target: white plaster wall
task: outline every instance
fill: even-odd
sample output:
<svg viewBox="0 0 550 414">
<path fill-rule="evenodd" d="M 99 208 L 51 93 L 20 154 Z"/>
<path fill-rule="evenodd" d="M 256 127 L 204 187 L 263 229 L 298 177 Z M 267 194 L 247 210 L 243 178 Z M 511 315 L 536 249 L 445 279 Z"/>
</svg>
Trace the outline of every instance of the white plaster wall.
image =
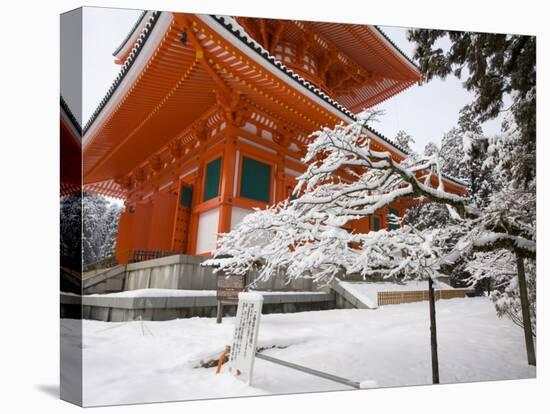
<svg viewBox="0 0 550 414">
<path fill-rule="evenodd" d="M 253 210 L 249 209 L 245 209 L 237 207 L 233 207 L 232 209 L 231 216 L 231 230 L 232 230 L 243 220 L 245 216 L 253 212 Z"/>
<path fill-rule="evenodd" d="M 237 207 L 233 207 L 231 215 L 231 231 L 249 214 L 253 213 L 253 209 L 245 209 Z M 248 242 L 250 246 L 255 246 L 264 244 L 268 239 L 271 235 L 264 231 L 262 232 L 256 233 L 254 237 L 249 239 Z"/>
<path fill-rule="evenodd" d="M 301 174 L 300 172 L 293 170 L 289 168 L 285 168 L 285 174 L 290 175 L 295 177 L 299 177 Z"/>
<path fill-rule="evenodd" d="M 196 250 L 198 254 L 212 252 L 216 247 L 219 218 L 219 209 L 217 208 L 200 214 L 198 228 L 197 246 Z"/>
</svg>

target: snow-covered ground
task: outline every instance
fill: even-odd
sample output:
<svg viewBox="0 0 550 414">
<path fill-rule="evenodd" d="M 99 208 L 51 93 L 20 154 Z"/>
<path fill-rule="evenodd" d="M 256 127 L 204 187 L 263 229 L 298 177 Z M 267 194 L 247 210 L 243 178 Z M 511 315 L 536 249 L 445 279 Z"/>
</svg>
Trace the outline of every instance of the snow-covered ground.
<svg viewBox="0 0 550 414">
<path fill-rule="evenodd" d="M 193 318 L 161 322 L 143 322 L 109 323 L 85 320 L 83 324 L 84 344 L 84 405 L 97 405 L 211 398 L 349 389 L 345 386 L 257 359 L 252 386 L 228 374 L 226 368 L 221 375 L 215 375 L 215 369 L 197 368 L 200 361 L 218 357 L 225 345 L 231 342 L 234 318 L 224 318 L 222 325 L 217 325 L 214 318 Z M 269 348 L 265 354 L 357 381 L 373 381 L 374 386 L 382 387 L 427 384 L 431 383 L 428 302 L 386 306 L 373 310 L 338 310 L 262 315 L 258 347 Z M 442 383 L 535 377 L 535 369 L 527 365 L 521 329 L 506 319 L 497 318 L 492 304 L 486 297 L 437 301 L 437 310 L 440 374 Z M 63 320 L 62 332 L 67 335 L 74 334 L 78 328 L 76 321 Z"/>
</svg>

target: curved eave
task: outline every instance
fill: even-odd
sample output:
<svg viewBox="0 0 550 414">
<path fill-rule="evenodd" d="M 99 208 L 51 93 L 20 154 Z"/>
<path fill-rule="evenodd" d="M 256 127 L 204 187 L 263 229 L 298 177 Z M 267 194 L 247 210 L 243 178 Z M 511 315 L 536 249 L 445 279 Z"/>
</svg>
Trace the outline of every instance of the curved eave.
<svg viewBox="0 0 550 414">
<path fill-rule="evenodd" d="M 152 13 L 151 11 L 144 10 L 140 15 L 133 26 L 130 30 L 127 35 L 113 53 L 113 55 L 115 58 L 115 63 L 119 64 L 123 64 L 126 60 L 131 52 L 133 47 L 135 46 L 140 35 L 143 31 Z"/>
<path fill-rule="evenodd" d="M 417 81 L 411 81 L 407 82 L 402 82 L 398 83 L 379 94 L 374 97 L 348 105 L 349 109 L 354 113 L 360 113 L 366 109 L 371 108 L 382 103 L 396 95 L 408 89 L 417 83 Z M 344 97 L 339 100 L 344 100 Z"/>
<path fill-rule="evenodd" d="M 160 13 L 154 26 L 149 30 L 147 38 L 140 44 L 138 52 L 132 59 L 131 65 L 124 74 L 124 79 L 110 89 L 101 106 L 86 128 L 84 139 L 84 183 L 89 184 L 116 178 L 124 174 L 161 146 L 163 141 L 172 137 L 177 126 L 173 121 L 168 128 L 164 128 L 164 115 L 180 119 L 174 115 L 175 108 L 169 108 L 167 113 L 158 110 L 166 101 L 174 104 L 174 100 L 180 100 L 180 93 L 191 93 L 184 88 L 179 88 L 177 93 L 173 93 L 196 58 L 190 47 L 181 47 L 171 48 L 179 38 L 177 27 L 173 25 L 173 15 L 169 13 Z M 190 111 L 189 117 L 202 108 L 199 104 L 198 109 Z M 200 98 L 205 92 L 201 90 L 197 93 Z M 150 136 L 156 136 L 160 139 L 152 140 Z M 154 122 L 149 119 L 155 118 Z"/>
<path fill-rule="evenodd" d="M 347 94 L 335 95 L 341 103 L 355 112 L 374 106 L 399 93 L 421 80 L 421 74 L 417 66 L 376 26 L 352 24 L 344 24 L 320 22 L 309 22 L 310 26 L 337 48 L 349 59 L 368 73 L 373 75 L 374 79 L 354 89 L 353 94 Z"/>
<path fill-rule="evenodd" d="M 421 73 L 419 67 L 413 62 L 411 58 L 406 55 L 383 31 L 381 28 L 375 25 L 371 26 L 375 34 L 379 36 L 382 42 L 384 42 L 394 55 L 401 59 L 412 71 L 416 72 L 417 76 L 417 80 L 421 80 Z"/>
</svg>

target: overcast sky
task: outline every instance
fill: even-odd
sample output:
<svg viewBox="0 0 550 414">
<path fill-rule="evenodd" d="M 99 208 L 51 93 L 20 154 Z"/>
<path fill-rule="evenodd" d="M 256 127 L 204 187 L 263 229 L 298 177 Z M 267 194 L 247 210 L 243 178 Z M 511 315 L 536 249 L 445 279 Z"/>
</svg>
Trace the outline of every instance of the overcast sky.
<svg viewBox="0 0 550 414">
<path fill-rule="evenodd" d="M 141 14 L 141 10 L 133 10 L 85 7 L 83 21 L 83 119 L 85 124 L 92 114 L 120 71 L 121 66 L 114 63 L 113 53 L 127 35 Z"/>
<path fill-rule="evenodd" d="M 440 142 L 442 135 L 457 123 L 459 110 L 466 104 L 473 100 L 473 95 L 462 87 L 461 81 L 453 77 L 449 77 L 444 81 L 437 79 L 421 86 L 415 85 L 378 106 L 387 112 L 380 122 L 372 126 L 387 137 L 393 138 L 399 130 L 406 130 L 416 141 L 413 147 L 420 152 L 429 141 Z M 84 86 L 83 91 L 83 120 L 84 125 L 93 112 L 120 70 L 120 66 L 115 64 L 112 53 L 126 36 L 142 11 L 101 8 L 84 8 L 83 55 Z M 406 28 L 382 26 L 380 27 L 404 53 L 412 57 L 414 50 L 414 45 L 406 40 Z M 485 134 L 495 134 L 500 128 L 500 119 L 483 124 Z"/>
</svg>

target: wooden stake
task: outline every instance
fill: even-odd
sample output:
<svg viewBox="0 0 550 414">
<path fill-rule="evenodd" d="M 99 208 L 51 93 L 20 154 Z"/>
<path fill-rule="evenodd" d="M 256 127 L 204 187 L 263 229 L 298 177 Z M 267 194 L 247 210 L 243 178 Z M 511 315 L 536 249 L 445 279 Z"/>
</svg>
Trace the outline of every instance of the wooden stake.
<svg viewBox="0 0 550 414">
<path fill-rule="evenodd" d="M 222 353 L 219 360 L 218 361 L 217 369 L 216 370 L 216 374 L 219 374 L 221 371 L 222 366 L 224 362 L 225 358 L 230 351 L 230 346 L 228 346 L 226 345 L 223 352 Z"/>
</svg>

